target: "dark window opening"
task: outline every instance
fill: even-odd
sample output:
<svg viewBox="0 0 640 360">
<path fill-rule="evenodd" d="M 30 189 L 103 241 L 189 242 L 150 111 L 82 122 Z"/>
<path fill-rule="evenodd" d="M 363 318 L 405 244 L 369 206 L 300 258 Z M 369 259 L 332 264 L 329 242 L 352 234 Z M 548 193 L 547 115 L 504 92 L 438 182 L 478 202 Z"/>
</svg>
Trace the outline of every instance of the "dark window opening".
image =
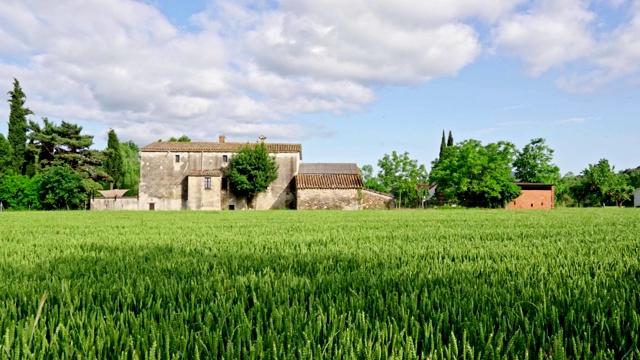
<svg viewBox="0 0 640 360">
<path fill-rule="evenodd" d="M 180 155 L 175 155 L 175 162 L 180 162 Z"/>
<path fill-rule="evenodd" d="M 149 203 L 149 210 L 155 210 L 155 203 Z"/>
<path fill-rule="evenodd" d="M 221 189 L 223 190 L 227 190 L 228 188 L 228 178 L 224 177 L 223 176 L 221 183 Z"/>
<path fill-rule="evenodd" d="M 204 189 L 211 189 L 211 177 L 205 177 L 204 180 Z"/>
<path fill-rule="evenodd" d="M 229 206 L 228 204 L 228 209 L 231 210 L 235 210 L 235 206 L 234 204 L 230 204 Z"/>
<path fill-rule="evenodd" d="M 531 207 L 534 207 L 534 204 L 532 202 Z"/>
<path fill-rule="evenodd" d="M 227 155 L 223 155 L 223 162 L 226 163 L 228 162 L 228 157 Z"/>
</svg>

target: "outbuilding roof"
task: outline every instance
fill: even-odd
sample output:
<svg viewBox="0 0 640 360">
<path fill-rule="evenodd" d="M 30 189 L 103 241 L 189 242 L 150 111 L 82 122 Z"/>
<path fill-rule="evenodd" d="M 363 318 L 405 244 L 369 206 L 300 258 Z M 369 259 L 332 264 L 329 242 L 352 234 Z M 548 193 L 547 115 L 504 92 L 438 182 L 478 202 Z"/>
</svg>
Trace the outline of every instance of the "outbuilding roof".
<svg viewBox="0 0 640 360">
<path fill-rule="evenodd" d="M 361 189 L 363 185 L 362 180 L 359 174 L 298 174 L 296 177 L 296 189 Z"/>
<path fill-rule="evenodd" d="M 360 175 L 359 170 L 357 164 L 353 163 L 301 163 L 298 170 L 298 174 L 341 174 Z"/>
<path fill-rule="evenodd" d="M 256 145 L 251 143 L 229 142 L 222 143 L 218 142 L 155 142 L 140 148 L 141 152 L 220 152 L 236 152 L 246 146 L 253 146 Z M 301 144 L 283 143 L 264 143 L 270 153 L 301 153 Z"/>
</svg>

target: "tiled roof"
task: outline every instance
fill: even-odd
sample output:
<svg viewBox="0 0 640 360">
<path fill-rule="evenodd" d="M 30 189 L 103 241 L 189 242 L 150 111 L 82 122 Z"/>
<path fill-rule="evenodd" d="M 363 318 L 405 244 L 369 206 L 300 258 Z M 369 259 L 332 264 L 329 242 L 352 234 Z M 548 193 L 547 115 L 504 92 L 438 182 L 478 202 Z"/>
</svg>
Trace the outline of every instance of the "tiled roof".
<svg viewBox="0 0 640 360">
<path fill-rule="evenodd" d="M 363 185 L 360 175 L 352 174 L 298 174 L 296 177 L 296 189 L 361 189 Z"/>
<path fill-rule="evenodd" d="M 179 152 L 236 152 L 246 146 L 251 146 L 256 145 L 251 143 L 225 142 L 226 143 L 214 142 L 155 142 L 141 148 L 140 152 L 164 152 L 168 151 Z M 277 143 L 264 143 L 270 153 L 301 153 L 301 144 Z"/>
<path fill-rule="evenodd" d="M 219 170 L 190 170 L 188 174 L 188 176 L 209 176 L 218 177 L 222 176 L 222 172 Z"/>
<path fill-rule="evenodd" d="M 359 175 L 359 170 L 356 163 L 301 163 L 298 170 L 298 174 L 346 174 Z"/>
</svg>

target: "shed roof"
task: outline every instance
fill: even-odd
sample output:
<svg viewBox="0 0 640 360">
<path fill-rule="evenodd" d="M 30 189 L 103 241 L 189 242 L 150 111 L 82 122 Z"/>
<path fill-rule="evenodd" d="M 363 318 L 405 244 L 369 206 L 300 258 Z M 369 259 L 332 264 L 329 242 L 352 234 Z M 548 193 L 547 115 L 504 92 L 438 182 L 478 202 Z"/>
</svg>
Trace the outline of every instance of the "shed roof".
<svg viewBox="0 0 640 360">
<path fill-rule="evenodd" d="M 222 171 L 220 170 L 190 170 L 188 174 L 188 176 L 207 176 L 218 177 L 222 176 Z"/>
<path fill-rule="evenodd" d="M 110 190 L 98 190 L 99 193 L 105 198 L 120 198 L 124 196 L 124 194 L 130 189 L 114 189 Z"/>
<path fill-rule="evenodd" d="M 165 152 L 169 151 L 174 152 L 236 152 L 246 146 L 252 146 L 256 145 L 251 143 L 229 142 L 222 143 L 218 142 L 155 142 L 145 146 L 140 149 L 141 152 Z M 270 153 L 301 153 L 301 144 L 285 143 L 264 143 Z"/>
<path fill-rule="evenodd" d="M 361 189 L 363 185 L 362 180 L 359 174 L 298 174 L 296 177 L 296 189 Z"/>
<path fill-rule="evenodd" d="M 359 170 L 357 164 L 353 163 L 301 163 L 298 170 L 298 174 L 341 174 L 360 175 Z"/>
</svg>

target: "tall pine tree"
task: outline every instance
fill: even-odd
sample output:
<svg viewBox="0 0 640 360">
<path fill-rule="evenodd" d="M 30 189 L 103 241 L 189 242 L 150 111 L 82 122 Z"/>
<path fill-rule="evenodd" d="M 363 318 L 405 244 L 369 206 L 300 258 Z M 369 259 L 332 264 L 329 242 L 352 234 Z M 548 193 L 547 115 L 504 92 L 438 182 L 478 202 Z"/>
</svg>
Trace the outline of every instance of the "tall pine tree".
<svg viewBox="0 0 640 360">
<path fill-rule="evenodd" d="M 27 116 L 34 113 L 29 109 L 24 107 L 26 96 L 22 90 L 17 79 L 14 78 L 14 87 L 13 91 L 9 91 L 10 99 L 8 100 L 10 104 L 10 114 L 8 126 L 8 140 L 12 149 L 12 164 L 11 168 L 17 173 L 25 174 L 25 158 L 27 135 Z"/>
<path fill-rule="evenodd" d="M 454 144 L 453 136 L 451 131 L 449 131 L 447 143 L 447 147 L 453 146 Z M 443 141 L 444 139 L 444 132 L 443 134 Z"/>
</svg>

